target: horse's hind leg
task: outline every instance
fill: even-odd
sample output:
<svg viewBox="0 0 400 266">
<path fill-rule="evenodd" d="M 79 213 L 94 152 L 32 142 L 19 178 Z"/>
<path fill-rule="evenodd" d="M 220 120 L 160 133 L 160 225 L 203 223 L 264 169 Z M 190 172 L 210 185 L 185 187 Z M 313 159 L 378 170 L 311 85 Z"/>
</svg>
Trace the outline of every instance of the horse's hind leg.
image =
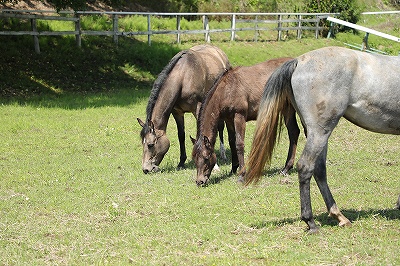
<svg viewBox="0 0 400 266">
<path fill-rule="evenodd" d="M 218 128 L 220 143 L 220 156 L 222 161 L 225 162 L 227 161 L 226 150 L 224 144 L 223 133 L 224 127 L 225 125 L 223 120 L 219 120 L 218 123 Z"/>
<path fill-rule="evenodd" d="M 396 207 L 398 208 L 396 209 L 400 209 L 400 194 L 399 196 Z"/>
<path fill-rule="evenodd" d="M 285 122 L 288 132 L 289 140 L 290 142 L 288 151 L 287 158 L 284 169 L 281 170 L 281 174 L 286 175 L 290 169 L 292 169 L 294 164 L 295 158 L 298 139 L 300 132 L 296 119 L 296 114 L 294 108 L 290 105 L 287 112 L 284 116 Z"/>
<path fill-rule="evenodd" d="M 314 172 L 314 176 L 325 203 L 330 216 L 335 218 L 339 221 L 339 226 L 348 226 L 352 223 L 342 214 L 337 206 L 327 183 L 326 170 L 326 166 L 327 144 L 321 154 L 317 159 Z"/>
<path fill-rule="evenodd" d="M 330 192 L 326 180 L 326 167 L 325 163 L 326 155 L 326 150 L 329 134 L 330 133 L 321 128 L 309 129 L 309 135 L 307 138 L 306 144 L 302 154 L 297 164 L 299 183 L 301 206 L 301 219 L 308 225 L 310 234 L 318 231 L 318 227 L 316 225 L 313 217 L 310 194 L 310 179 L 314 174 L 326 204 L 329 208 L 336 205 Z"/>
<path fill-rule="evenodd" d="M 180 160 L 178 166 L 177 165 L 178 170 L 184 168 L 184 165 L 187 158 L 185 146 L 185 131 L 184 122 L 184 116 L 175 112 L 172 112 L 174 118 L 176 122 L 178 133 L 178 137 L 180 148 Z"/>
</svg>

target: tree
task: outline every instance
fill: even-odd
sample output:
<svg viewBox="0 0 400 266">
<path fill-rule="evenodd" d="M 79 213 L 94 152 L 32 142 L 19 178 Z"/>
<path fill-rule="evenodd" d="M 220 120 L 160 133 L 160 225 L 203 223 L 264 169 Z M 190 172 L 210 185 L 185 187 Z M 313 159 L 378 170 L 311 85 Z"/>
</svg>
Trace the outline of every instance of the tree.
<svg viewBox="0 0 400 266">
<path fill-rule="evenodd" d="M 78 10 L 83 10 L 87 9 L 88 4 L 96 2 L 93 0 L 87 0 L 89 1 L 83 0 L 47 0 L 46 2 L 51 5 L 57 10 L 69 9 Z M 102 0 L 104 1 L 99 1 L 108 5 L 113 6 L 119 6 L 123 4 L 125 0 Z M 0 0 L 0 4 L 15 4 L 19 2 L 19 0 Z M 45 2 L 43 0 L 39 2 Z"/>
<path fill-rule="evenodd" d="M 359 6 L 357 4 L 357 0 L 306 0 L 306 12 L 313 13 L 341 13 L 338 17 L 340 19 L 356 24 L 360 18 L 361 11 Z M 340 25 L 338 29 L 340 31 L 348 31 L 353 29 Z M 325 21 L 323 26 L 329 27 L 326 21 Z"/>
</svg>

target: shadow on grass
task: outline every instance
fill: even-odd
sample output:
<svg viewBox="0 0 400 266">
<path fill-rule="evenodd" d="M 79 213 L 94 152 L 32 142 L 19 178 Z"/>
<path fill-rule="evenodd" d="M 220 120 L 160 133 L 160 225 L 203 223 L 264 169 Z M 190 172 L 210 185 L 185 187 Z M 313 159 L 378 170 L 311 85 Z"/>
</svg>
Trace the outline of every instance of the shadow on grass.
<svg viewBox="0 0 400 266">
<path fill-rule="evenodd" d="M 148 96 L 155 78 L 174 55 L 180 51 L 177 47 L 167 43 L 159 43 L 153 42 L 151 46 L 146 43 L 138 41 L 132 38 L 121 38 L 117 47 L 110 37 L 99 37 L 87 36 L 82 42 L 82 47 L 77 49 L 73 36 L 40 37 L 41 54 L 35 54 L 33 47 L 33 42 L 30 36 L 0 36 L 0 48 L 5 51 L 0 58 L 0 85 L 1 104 L 16 103 L 27 105 L 64 108 L 71 109 L 81 109 L 89 107 L 114 106 L 112 105 L 124 106 Z"/>
<path fill-rule="evenodd" d="M 383 218 L 387 220 L 400 220 L 400 210 L 396 209 L 376 209 L 362 210 L 360 211 L 352 209 L 347 210 L 342 210 L 342 213 L 352 222 L 368 218 L 375 217 L 379 217 Z M 295 224 L 299 222 L 301 218 L 285 218 L 281 219 L 268 221 L 262 221 L 249 226 L 253 228 L 259 229 L 271 226 L 279 227 L 283 226 L 287 224 Z M 313 217 L 319 223 L 321 227 L 326 226 L 337 226 L 338 224 L 337 220 L 333 218 L 328 216 L 328 213 L 322 213 Z"/>
</svg>

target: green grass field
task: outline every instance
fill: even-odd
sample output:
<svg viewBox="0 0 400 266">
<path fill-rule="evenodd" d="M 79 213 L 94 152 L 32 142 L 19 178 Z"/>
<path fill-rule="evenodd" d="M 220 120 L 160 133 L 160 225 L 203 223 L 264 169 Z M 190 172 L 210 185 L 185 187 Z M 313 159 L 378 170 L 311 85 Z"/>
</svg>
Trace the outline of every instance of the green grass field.
<svg viewBox="0 0 400 266">
<path fill-rule="evenodd" d="M 162 172 L 145 176 L 141 169 L 141 144 L 136 117 L 144 118 L 148 95 L 155 77 L 174 54 L 198 43 L 186 42 L 181 45 L 156 43 L 151 46 L 132 40 L 121 40 L 119 48 L 113 47 L 110 38 L 85 40 L 82 50 L 62 45 L 65 40 L 56 37 L 41 40 L 42 55 L 34 55 L 31 38 L 13 39 L 11 51 L 0 58 L 2 95 L 0 106 L 0 265 L 321 265 L 400 265 L 400 211 L 394 209 L 399 192 L 399 137 L 368 132 L 342 120 L 330 139 L 327 166 L 329 184 L 339 207 L 354 224 L 348 228 L 338 228 L 336 221 L 329 218 L 316 184 L 312 182 L 311 194 L 315 218 L 321 229 L 319 234 L 309 235 L 305 232 L 306 226 L 299 218 L 300 210 L 297 176 L 295 169 L 286 177 L 277 174 L 285 161 L 288 142 L 285 129 L 274 154 L 271 167 L 258 186 L 244 187 L 236 182 L 236 176 L 229 176 L 230 164 L 222 165 L 220 172 L 212 173 L 210 186 L 200 188 L 195 185 L 195 169 L 189 158 L 186 170 L 175 171 L 179 158 L 179 149 L 174 120 L 170 120 L 167 133 L 172 145 L 161 165 Z M 295 56 L 320 47 L 343 44 L 337 40 L 304 39 L 279 42 L 214 42 L 227 53 L 233 65 L 249 65 L 274 57 Z M 191 115 L 186 115 L 187 136 L 196 134 L 195 121 Z M 254 122 L 249 122 L 246 134 L 246 155 L 250 148 Z M 306 140 L 301 134 L 297 159 Z M 187 138 L 187 150 L 191 154 L 191 142 Z M 0 42 L 1 49 L 6 49 L 4 42 Z"/>
</svg>

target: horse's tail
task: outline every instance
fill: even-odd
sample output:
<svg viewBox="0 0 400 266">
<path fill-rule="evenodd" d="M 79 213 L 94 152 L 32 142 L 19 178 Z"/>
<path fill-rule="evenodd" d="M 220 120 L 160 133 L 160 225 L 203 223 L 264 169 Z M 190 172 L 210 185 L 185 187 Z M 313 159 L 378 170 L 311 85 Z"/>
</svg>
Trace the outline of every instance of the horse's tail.
<svg viewBox="0 0 400 266">
<path fill-rule="evenodd" d="M 154 83 L 151 91 L 146 111 L 148 118 L 147 117 L 148 120 L 151 116 L 154 106 L 156 102 L 161 89 L 165 81 L 168 77 L 170 73 L 180 59 L 181 59 L 182 55 L 188 53 L 188 50 L 182 50 L 173 57 L 160 73 Z"/>
<path fill-rule="evenodd" d="M 289 97 L 292 92 L 291 79 L 293 73 L 297 65 L 297 58 L 286 62 L 271 75 L 265 86 L 262 98 L 260 102 L 256 125 L 251 150 L 246 165 L 245 184 L 257 183 L 260 179 L 263 170 L 266 163 L 269 165 L 271 161 L 272 153 L 274 149 L 277 137 L 278 128 L 279 126 L 279 133 L 282 123 L 282 112 L 284 112 L 289 103 Z"/>
</svg>

